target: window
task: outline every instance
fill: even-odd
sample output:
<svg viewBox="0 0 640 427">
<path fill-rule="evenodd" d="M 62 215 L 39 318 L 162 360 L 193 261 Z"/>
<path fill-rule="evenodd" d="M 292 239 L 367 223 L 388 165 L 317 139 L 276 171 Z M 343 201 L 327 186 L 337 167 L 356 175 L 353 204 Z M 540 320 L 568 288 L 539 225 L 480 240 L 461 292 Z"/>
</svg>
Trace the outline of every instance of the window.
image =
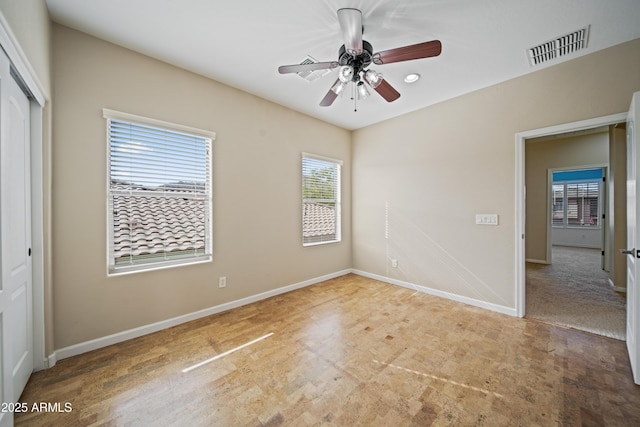
<svg viewBox="0 0 640 427">
<path fill-rule="evenodd" d="M 216 134 L 104 109 L 104 116 L 107 120 L 108 142 L 107 189 L 108 249 L 108 273 L 130 272 L 211 260 L 212 235 L 211 230 L 211 146 Z"/>
<path fill-rule="evenodd" d="M 552 226 L 557 227 L 600 227 L 601 207 L 600 199 L 602 178 L 602 169 L 589 170 L 553 172 L 552 195 Z"/>
<path fill-rule="evenodd" d="M 302 162 L 302 188 L 303 210 L 303 245 L 308 246 L 326 243 L 337 242 L 341 241 L 340 228 L 341 216 L 340 195 L 341 161 L 303 153 Z"/>
<path fill-rule="evenodd" d="M 563 226 L 565 223 L 565 211 L 564 206 L 565 184 L 552 184 L 552 226 Z"/>
</svg>

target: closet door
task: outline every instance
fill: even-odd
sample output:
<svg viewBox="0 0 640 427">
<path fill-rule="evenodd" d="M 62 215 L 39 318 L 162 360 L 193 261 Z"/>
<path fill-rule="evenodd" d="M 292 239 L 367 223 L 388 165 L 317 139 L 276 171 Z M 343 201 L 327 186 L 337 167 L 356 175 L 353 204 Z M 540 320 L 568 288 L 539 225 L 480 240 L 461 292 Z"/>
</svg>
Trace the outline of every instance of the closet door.
<svg viewBox="0 0 640 427">
<path fill-rule="evenodd" d="M 30 173 L 30 114 L 29 100 L 11 75 L 9 59 L 0 49 L 0 244 L 0 332 L 2 339 L 0 358 L 2 385 L 0 401 L 8 403 L 17 402 L 33 369 L 33 334 L 32 291 Z M 12 413 L 0 413 L 0 425 L 10 425 L 12 421 Z"/>
</svg>

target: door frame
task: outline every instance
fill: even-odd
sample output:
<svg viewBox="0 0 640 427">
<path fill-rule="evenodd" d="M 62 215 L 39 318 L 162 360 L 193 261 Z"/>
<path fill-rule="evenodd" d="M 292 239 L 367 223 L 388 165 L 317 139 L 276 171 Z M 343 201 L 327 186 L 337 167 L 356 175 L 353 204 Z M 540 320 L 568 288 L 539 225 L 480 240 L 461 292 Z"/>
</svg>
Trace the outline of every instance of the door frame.
<svg viewBox="0 0 640 427">
<path fill-rule="evenodd" d="M 515 133 L 515 196 L 516 200 L 515 213 L 516 226 L 514 235 L 516 252 L 515 279 L 515 304 L 517 317 L 525 317 L 525 287 L 526 283 L 525 274 L 525 245 L 526 241 L 525 230 L 526 193 L 525 184 L 525 144 L 527 139 L 585 130 L 597 127 L 619 123 L 626 122 L 627 112 L 616 114 L 568 123 Z"/>
<path fill-rule="evenodd" d="M 31 223 L 32 245 L 32 281 L 33 303 L 33 344 L 34 370 L 40 370 L 48 367 L 47 359 L 45 355 L 45 304 L 44 281 L 45 273 L 44 214 L 44 189 L 43 185 L 44 171 L 43 143 L 44 121 L 43 109 L 46 102 L 45 92 L 38 78 L 2 12 L 0 10 L 0 46 L 8 56 L 20 85 L 28 93 L 30 102 L 30 127 L 31 173 L 31 200 L 32 218 Z"/>
</svg>

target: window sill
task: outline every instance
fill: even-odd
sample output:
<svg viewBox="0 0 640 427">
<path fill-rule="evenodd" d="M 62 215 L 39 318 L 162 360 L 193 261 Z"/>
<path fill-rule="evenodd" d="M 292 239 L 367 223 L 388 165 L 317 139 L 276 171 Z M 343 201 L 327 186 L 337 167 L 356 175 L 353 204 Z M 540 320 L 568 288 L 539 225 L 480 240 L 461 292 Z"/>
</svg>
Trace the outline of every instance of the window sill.
<svg viewBox="0 0 640 427">
<path fill-rule="evenodd" d="M 317 242 L 309 243 L 303 243 L 303 247 L 308 247 L 317 246 L 335 243 L 339 243 L 342 241 L 340 240 L 332 240 L 330 241 Z"/>
<path fill-rule="evenodd" d="M 113 277 L 159 270 L 192 265 L 201 264 L 212 262 L 212 256 L 207 256 L 200 259 L 171 261 L 151 264 L 144 264 L 128 267 L 113 268 L 109 267 L 107 275 L 109 277 Z"/>
</svg>

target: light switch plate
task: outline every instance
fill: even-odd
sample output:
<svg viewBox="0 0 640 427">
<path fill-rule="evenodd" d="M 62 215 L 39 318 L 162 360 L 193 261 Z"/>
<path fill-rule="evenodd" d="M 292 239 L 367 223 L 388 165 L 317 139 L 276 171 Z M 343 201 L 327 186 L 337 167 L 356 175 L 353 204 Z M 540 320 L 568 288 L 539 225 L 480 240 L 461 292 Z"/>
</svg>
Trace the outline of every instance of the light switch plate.
<svg viewBox="0 0 640 427">
<path fill-rule="evenodd" d="M 498 214 L 476 214 L 476 224 L 479 225 L 498 225 Z"/>
</svg>

